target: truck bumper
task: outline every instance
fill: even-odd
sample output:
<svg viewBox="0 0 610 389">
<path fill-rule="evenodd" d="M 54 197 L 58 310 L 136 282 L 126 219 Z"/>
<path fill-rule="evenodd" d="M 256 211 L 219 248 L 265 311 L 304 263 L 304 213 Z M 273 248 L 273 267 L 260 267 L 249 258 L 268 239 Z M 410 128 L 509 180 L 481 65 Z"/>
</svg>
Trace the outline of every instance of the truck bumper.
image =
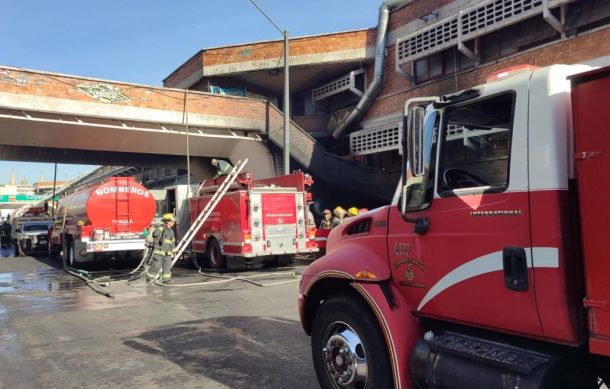
<svg viewBox="0 0 610 389">
<path fill-rule="evenodd" d="M 87 244 L 87 253 L 99 252 L 118 251 L 141 250 L 145 249 L 145 239 L 126 239 L 124 240 L 109 240 L 89 241 L 85 244 Z"/>
</svg>

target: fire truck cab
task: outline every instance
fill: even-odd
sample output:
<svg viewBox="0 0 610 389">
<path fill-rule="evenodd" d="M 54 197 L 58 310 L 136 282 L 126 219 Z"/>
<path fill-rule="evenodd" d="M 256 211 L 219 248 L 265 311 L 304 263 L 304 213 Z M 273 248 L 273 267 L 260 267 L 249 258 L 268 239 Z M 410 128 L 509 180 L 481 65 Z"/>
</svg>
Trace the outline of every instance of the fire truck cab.
<svg viewBox="0 0 610 389">
<path fill-rule="evenodd" d="M 574 151 L 570 75 L 588 70 L 583 66 L 554 65 L 546 68 L 518 67 L 490 75 L 486 84 L 446 96 L 410 99 L 405 105 L 403 176 L 392 204 L 363 214 L 334 229 L 327 240 L 327 254 L 307 268 L 300 283 L 299 309 L 304 330 L 312 336 L 312 352 L 318 379 L 322 387 L 400 388 L 423 387 L 489 388 L 596 387 L 610 379 L 610 325 L 598 332 L 594 343 L 591 312 L 604 316 L 610 293 L 608 288 L 593 302 L 582 301 L 590 287 L 586 285 L 583 267 L 579 211 L 586 199 L 578 198 Z M 601 115 L 593 106 L 579 115 Z M 609 88 L 604 88 L 607 105 Z M 606 264 L 606 283 L 610 274 Z"/>
</svg>

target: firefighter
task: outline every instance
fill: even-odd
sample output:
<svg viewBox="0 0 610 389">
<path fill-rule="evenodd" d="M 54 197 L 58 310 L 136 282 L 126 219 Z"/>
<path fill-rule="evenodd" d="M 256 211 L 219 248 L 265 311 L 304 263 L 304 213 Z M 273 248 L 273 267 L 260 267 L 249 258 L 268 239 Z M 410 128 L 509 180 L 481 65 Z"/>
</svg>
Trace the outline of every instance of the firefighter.
<svg viewBox="0 0 610 389">
<path fill-rule="evenodd" d="M 0 225 L 0 244 L 1 248 L 6 248 L 8 247 L 9 239 L 8 235 L 5 229 L 3 224 L 1 227 Z"/>
<path fill-rule="evenodd" d="M 167 285 L 171 280 L 171 274 L 172 260 L 175 250 L 175 237 L 173 229 L 172 229 L 175 223 L 175 219 L 173 213 L 167 213 L 162 216 L 163 224 L 155 229 L 152 234 L 153 240 L 153 254 L 150 267 L 146 274 L 147 282 L 153 281 L 162 266 L 162 283 Z"/>
<path fill-rule="evenodd" d="M 310 228 L 315 228 L 315 219 L 313 213 L 312 214 L 311 210 L 307 209 L 307 227 Z"/>
<path fill-rule="evenodd" d="M 219 177 L 224 175 L 228 175 L 233 169 L 233 166 L 229 163 L 223 160 L 212 159 L 211 164 L 217 169 L 216 174 L 212 177 L 215 179 Z"/>
<path fill-rule="evenodd" d="M 332 229 L 331 212 L 329 209 L 325 209 L 323 212 L 323 219 L 320 223 L 319 229 Z"/>
<path fill-rule="evenodd" d="M 341 206 L 337 206 L 333 211 L 334 216 L 332 220 L 331 227 L 332 228 L 333 228 L 341 224 L 345 216 L 345 211 Z"/>
</svg>

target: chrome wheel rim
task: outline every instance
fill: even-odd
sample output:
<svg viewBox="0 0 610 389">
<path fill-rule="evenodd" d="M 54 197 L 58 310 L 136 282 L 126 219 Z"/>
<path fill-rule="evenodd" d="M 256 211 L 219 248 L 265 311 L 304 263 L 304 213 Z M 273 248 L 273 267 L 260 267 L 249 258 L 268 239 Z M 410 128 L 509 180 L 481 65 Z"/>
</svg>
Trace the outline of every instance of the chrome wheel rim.
<svg viewBox="0 0 610 389">
<path fill-rule="evenodd" d="M 70 248 L 68 251 L 68 263 L 70 267 L 74 267 L 74 252 L 75 248 L 74 247 L 74 243 L 72 243 L 71 245 L 70 243 Z"/>
<path fill-rule="evenodd" d="M 324 337 L 324 345 L 322 350 L 324 363 L 327 375 L 336 388 L 348 388 L 361 389 L 365 387 L 368 379 L 368 364 L 366 355 L 364 345 L 358 334 L 347 324 L 342 322 L 335 322 L 329 326 Z"/>
</svg>

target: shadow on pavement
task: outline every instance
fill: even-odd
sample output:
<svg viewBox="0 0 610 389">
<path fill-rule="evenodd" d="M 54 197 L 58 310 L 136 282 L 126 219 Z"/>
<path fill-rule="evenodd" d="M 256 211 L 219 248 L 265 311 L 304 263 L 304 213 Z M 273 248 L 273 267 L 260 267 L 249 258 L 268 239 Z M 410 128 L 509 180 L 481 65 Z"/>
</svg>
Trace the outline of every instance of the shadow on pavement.
<svg viewBox="0 0 610 389">
<path fill-rule="evenodd" d="M 61 258 L 60 257 L 52 258 L 45 256 L 34 256 L 33 258 L 37 261 L 44 264 L 49 266 L 50 267 L 60 270 L 63 268 L 63 263 Z"/>
<path fill-rule="evenodd" d="M 233 316 L 209 320 L 185 322 L 174 326 L 148 331 L 123 340 L 124 344 L 143 353 L 153 354 L 171 361 L 189 373 L 201 376 L 204 388 L 206 378 L 231 388 L 314 388 L 318 387 L 311 361 L 309 346 L 309 339 L 302 330 L 299 322 L 276 317 L 259 317 Z"/>
</svg>

